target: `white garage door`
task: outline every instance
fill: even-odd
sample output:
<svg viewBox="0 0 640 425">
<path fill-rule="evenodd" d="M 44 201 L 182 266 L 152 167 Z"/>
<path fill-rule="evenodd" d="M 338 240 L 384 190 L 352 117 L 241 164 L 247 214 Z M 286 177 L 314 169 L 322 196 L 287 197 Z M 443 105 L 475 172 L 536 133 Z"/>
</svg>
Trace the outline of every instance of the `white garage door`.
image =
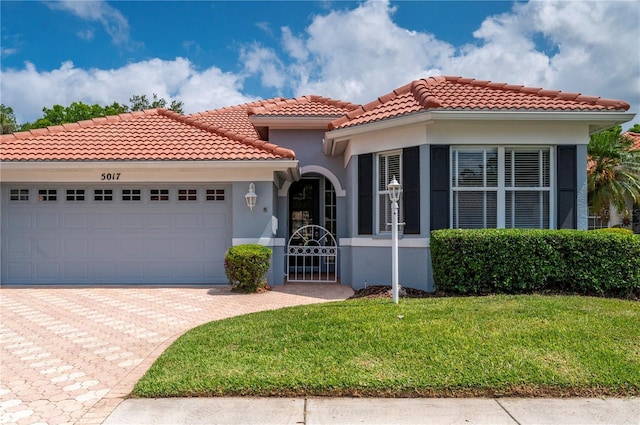
<svg viewBox="0 0 640 425">
<path fill-rule="evenodd" d="M 13 284 L 179 284 L 226 283 L 223 265 L 225 251 L 231 244 L 231 199 L 230 186 L 218 185 L 169 187 L 165 186 L 110 186 L 90 187 L 79 185 L 68 184 L 52 186 L 38 185 L 2 186 L 2 282 Z"/>
</svg>

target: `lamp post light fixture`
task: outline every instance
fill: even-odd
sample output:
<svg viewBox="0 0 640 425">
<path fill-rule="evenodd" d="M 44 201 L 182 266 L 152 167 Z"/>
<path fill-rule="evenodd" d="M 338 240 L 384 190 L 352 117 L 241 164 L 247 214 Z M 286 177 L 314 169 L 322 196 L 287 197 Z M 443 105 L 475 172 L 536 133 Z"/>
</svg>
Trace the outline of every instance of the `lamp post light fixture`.
<svg viewBox="0 0 640 425">
<path fill-rule="evenodd" d="M 255 192 L 255 185 L 254 183 L 250 183 L 248 192 L 245 196 L 245 199 L 248 207 L 252 210 L 256 203 L 257 199 L 257 195 Z"/>
<path fill-rule="evenodd" d="M 392 180 L 388 185 L 389 197 L 392 203 L 391 208 L 392 206 L 392 292 L 393 302 L 397 304 L 398 300 L 399 287 L 398 280 L 399 273 L 398 270 L 398 215 L 399 207 L 398 202 L 400 198 L 401 186 L 399 182 L 397 181 L 395 176 L 393 176 Z"/>
</svg>

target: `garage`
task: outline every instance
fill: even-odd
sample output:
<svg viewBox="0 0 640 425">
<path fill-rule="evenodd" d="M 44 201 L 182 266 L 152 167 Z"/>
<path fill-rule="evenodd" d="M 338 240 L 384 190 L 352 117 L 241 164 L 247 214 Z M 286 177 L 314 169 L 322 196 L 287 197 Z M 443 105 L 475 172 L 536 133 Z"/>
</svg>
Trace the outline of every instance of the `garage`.
<svg viewBox="0 0 640 425">
<path fill-rule="evenodd" d="M 40 184 L 17 184 L 2 185 L 2 284 L 205 284 L 226 283 L 223 265 L 224 254 L 232 242 L 231 185 L 225 184 L 141 185 L 126 185 L 110 184 L 91 186 L 74 183 Z"/>
</svg>

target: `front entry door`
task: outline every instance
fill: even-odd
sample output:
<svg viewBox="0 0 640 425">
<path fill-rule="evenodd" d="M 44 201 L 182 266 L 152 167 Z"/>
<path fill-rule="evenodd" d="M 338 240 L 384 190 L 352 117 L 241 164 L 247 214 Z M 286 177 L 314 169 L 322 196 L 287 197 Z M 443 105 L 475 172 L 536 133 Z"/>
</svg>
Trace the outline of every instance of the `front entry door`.
<svg viewBox="0 0 640 425">
<path fill-rule="evenodd" d="M 309 225 L 320 225 L 320 212 L 319 179 L 315 178 L 311 179 L 302 179 L 291 184 L 289 195 L 289 235 L 291 235 L 300 228 Z"/>
<path fill-rule="evenodd" d="M 338 248 L 335 238 L 329 230 L 321 226 L 322 223 L 335 225 L 335 193 L 332 186 L 326 180 L 319 178 L 304 178 L 292 184 L 289 190 L 289 238 L 287 246 L 286 271 L 288 282 L 337 282 L 336 269 Z M 324 203 L 323 205 L 320 193 L 324 193 Z"/>
</svg>

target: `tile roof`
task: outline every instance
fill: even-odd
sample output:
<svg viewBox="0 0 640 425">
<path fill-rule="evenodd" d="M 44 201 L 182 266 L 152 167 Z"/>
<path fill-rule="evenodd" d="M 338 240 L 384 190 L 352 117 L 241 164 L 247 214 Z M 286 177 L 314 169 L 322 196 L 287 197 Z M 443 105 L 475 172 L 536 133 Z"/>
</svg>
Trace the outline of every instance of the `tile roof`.
<svg viewBox="0 0 640 425">
<path fill-rule="evenodd" d="M 634 141 L 633 150 L 640 150 L 640 133 L 631 132 L 627 132 L 623 134 L 630 138 Z"/>
<path fill-rule="evenodd" d="M 213 126 L 222 132 L 229 132 L 259 139 L 260 135 L 250 120 L 249 116 L 270 116 L 296 118 L 307 117 L 325 117 L 329 118 L 343 116 L 347 113 L 360 107 L 359 105 L 314 95 L 308 95 L 290 99 L 279 97 L 228 107 L 192 114 L 187 116 L 196 120 Z"/>
<path fill-rule="evenodd" d="M 330 129 L 349 127 L 401 116 L 426 110 L 450 110 L 469 111 L 473 110 L 532 111 L 627 111 L 630 106 L 627 102 L 573 93 L 492 82 L 484 80 L 449 76 L 438 76 L 414 81 L 387 94 L 366 105 L 352 111 L 331 123 Z"/>
<path fill-rule="evenodd" d="M 255 128 L 248 118 L 249 111 L 253 108 L 276 102 L 285 101 L 286 99 L 282 97 L 257 101 L 249 103 L 191 114 L 189 117 L 201 122 L 211 125 L 218 128 L 222 131 L 230 131 L 236 134 L 243 135 L 247 137 L 256 138 L 260 137 Z"/>
<path fill-rule="evenodd" d="M 302 118 L 337 118 L 329 125 L 329 129 L 349 127 L 429 110 L 555 111 L 627 111 L 630 105 L 623 101 L 543 89 L 459 77 L 439 76 L 414 81 L 391 92 L 366 105 L 359 105 L 314 95 L 303 96 L 291 99 L 279 97 L 184 116 L 169 110 L 157 109 L 123 114 L 1 136 L 0 161 L 79 161 L 102 160 L 235 160 L 295 158 L 294 152 L 262 140 L 259 132 L 250 121 L 250 116 Z"/>
<path fill-rule="evenodd" d="M 290 99 L 280 99 L 267 102 L 260 106 L 254 107 L 249 110 L 249 115 L 274 116 L 301 117 L 338 117 L 361 107 L 361 105 L 341 101 L 315 95 L 308 95 Z"/>
<path fill-rule="evenodd" d="M 0 161 L 78 161 L 135 160 L 261 160 L 295 158 L 295 152 L 261 140 L 254 134 L 235 133 L 165 109 L 154 109 L 129 113 L 11 134 L 3 135 L 0 140 Z"/>
</svg>

